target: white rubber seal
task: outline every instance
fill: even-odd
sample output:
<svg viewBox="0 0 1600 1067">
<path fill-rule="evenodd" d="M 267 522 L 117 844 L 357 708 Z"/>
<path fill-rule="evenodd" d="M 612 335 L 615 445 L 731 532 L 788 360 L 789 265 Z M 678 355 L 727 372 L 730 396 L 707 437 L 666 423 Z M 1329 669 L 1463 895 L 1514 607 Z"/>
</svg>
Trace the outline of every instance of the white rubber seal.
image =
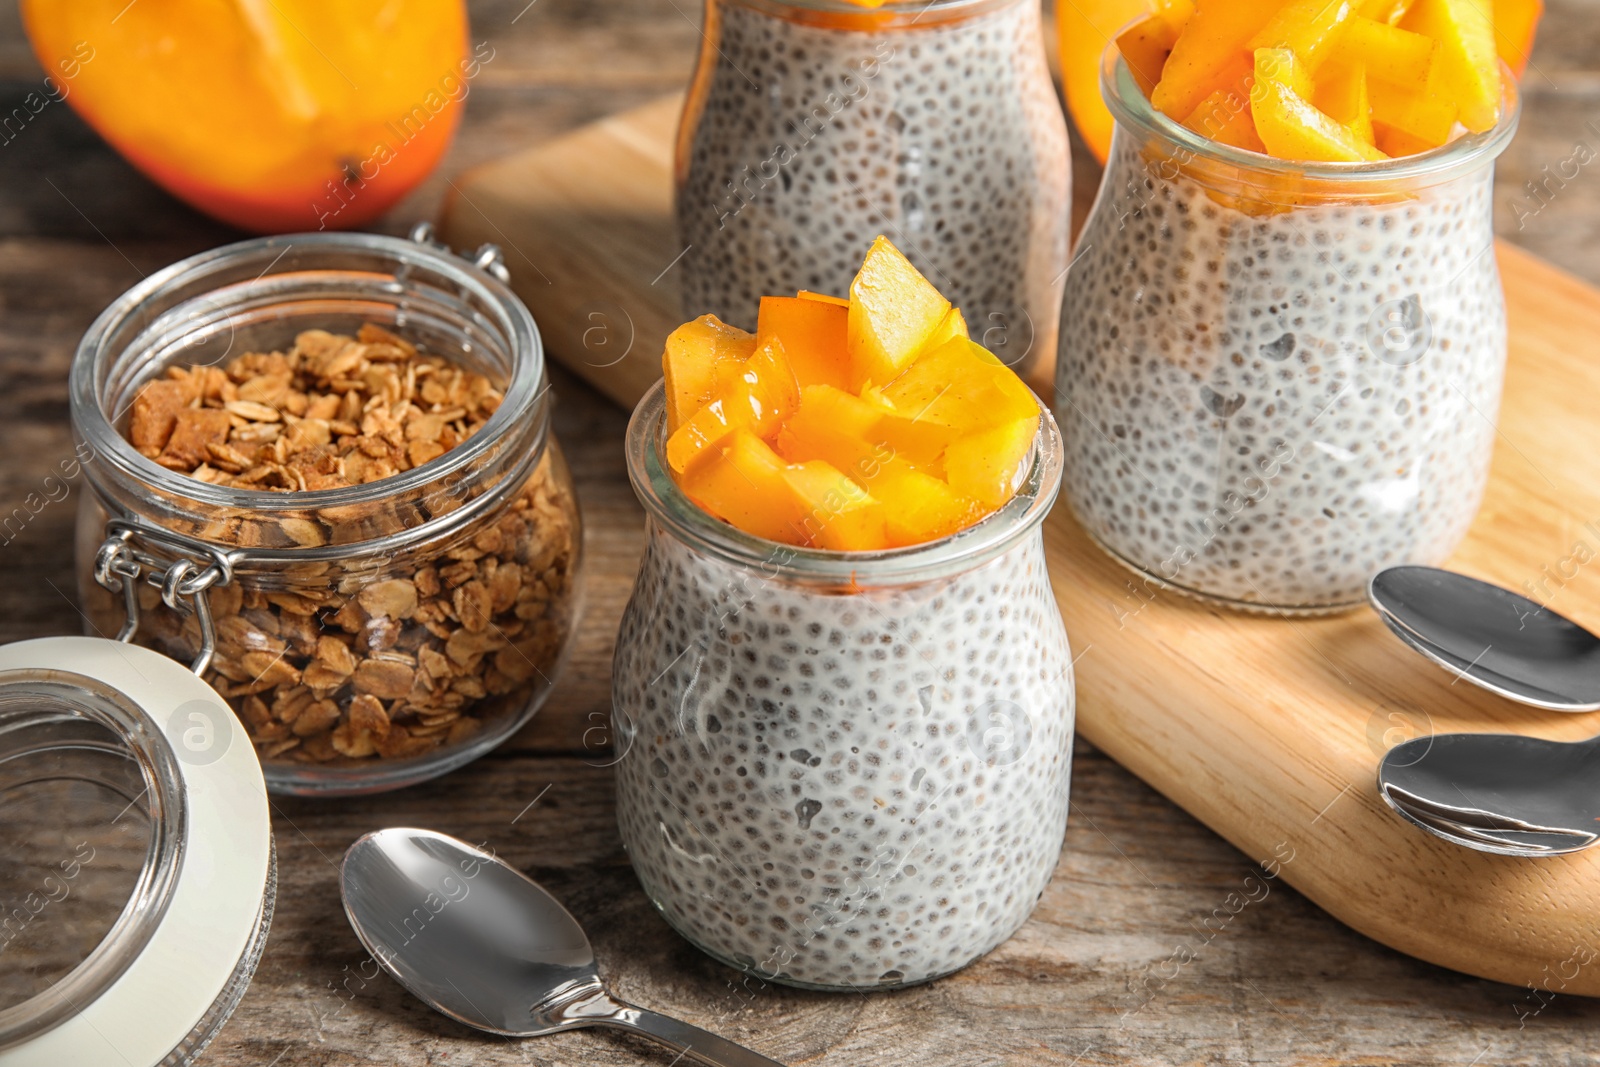
<svg viewBox="0 0 1600 1067">
<path fill-rule="evenodd" d="M 271 848 L 269 807 L 260 765 L 244 729 L 222 698 L 188 668 L 152 650 L 100 638 L 54 637 L 0 646 L 0 670 L 53 669 L 84 675 L 124 693 L 166 737 L 176 755 L 187 814 L 181 865 L 166 912 L 140 956 L 98 997 L 52 1029 L 0 1052 L 0 1067 L 155 1067 L 186 1039 L 227 986 L 256 928 L 268 876 Z"/>
</svg>

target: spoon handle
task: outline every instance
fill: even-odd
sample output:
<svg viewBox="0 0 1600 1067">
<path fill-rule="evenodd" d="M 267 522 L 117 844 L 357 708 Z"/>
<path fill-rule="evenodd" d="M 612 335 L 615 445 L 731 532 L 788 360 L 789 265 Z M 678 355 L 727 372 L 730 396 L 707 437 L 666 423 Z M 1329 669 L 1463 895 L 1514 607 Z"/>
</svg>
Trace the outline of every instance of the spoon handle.
<svg viewBox="0 0 1600 1067">
<path fill-rule="evenodd" d="M 652 1011 L 617 1001 L 615 1010 L 607 1014 L 590 1016 L 589 1021 L 599 1025 L 610 1026 L 650 1038 L 680 1051 L 691 1060 L 712 1067 L 785 1067 L 778 1062 L 700 1028 Z"/>
</svg>

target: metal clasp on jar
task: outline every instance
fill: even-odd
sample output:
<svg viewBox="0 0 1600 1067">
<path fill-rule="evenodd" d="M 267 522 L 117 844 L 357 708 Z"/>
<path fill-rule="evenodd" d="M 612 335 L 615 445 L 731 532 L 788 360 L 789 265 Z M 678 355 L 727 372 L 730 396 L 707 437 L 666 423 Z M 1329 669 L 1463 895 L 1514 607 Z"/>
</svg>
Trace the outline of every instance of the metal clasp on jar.
<svg viewBox="0 0 1600 1067">
<path fill-rule="evenodd" d="M 140 626 L 139 586 L 142 582 L 160 590 L 162 603 L 179 614 L 195 614 L 200 630 L 200 647 L 189 669 L 202 676 L 210 664 L 217 645 L 216 629 L 205 592 L 214 585 L 228 585 L 243 552 L 223 550 L 204 542 L 133 519 L 113 518 L 106 525 L 107 536 L 97 552 L 94 573 L 95 580 L 111 592 L 123 592 L 126 618 L 116 640 L 130 642 Z"/>
<path fill-rule="evenodd" d="M 430 247 L 438 249 L 463 259 L 502 282 L 509 285 L 511 280 L 510 272 L 505 263 L 502 249 L 494 243 L 484 243 L 469 257 L 456 252 L 447 244 L 436 237 L 434 225 L 427 221 L 418 221 L 408 233 L 409 240 Z"/>
</svg>

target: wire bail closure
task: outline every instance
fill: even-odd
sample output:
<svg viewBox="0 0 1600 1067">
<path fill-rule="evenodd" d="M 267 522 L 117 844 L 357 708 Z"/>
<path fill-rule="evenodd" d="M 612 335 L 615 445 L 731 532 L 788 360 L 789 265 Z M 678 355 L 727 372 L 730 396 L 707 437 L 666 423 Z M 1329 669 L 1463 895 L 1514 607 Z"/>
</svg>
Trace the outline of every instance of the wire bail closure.
<svg viewBox="0 0 1600 1067">
<path fill-rule="evenodd" d="M 200 630 L 200 648 L 189 669 L 202 677 L 214 655 L 217 642 L 216 629 L 205 592 L 214 585 L 231 583 L 234 567 L 243 553 L 223 550 L 206 543 L 135 519 L 113 518 L 106 523 L 107 536 L 97 552 L 94 573 L 97 583 L 112 592 L 123 592 L 126 619 L 115 640 L 129 643 L 139 629 L 140 617 L 138 587 L 142 583 L 160 590 L 162 603 L 179 614 L 195 614 Z"/>
<path fill-rule="evenodd" d="M 511 281 L 510 272 L 505 263 L 503 252 L 499 245 L 492 243 L 484 243 L 470 256 L 455 252 L 450 246 L 437 237 L 433 223 L 419 220 L 408 233 L 408 240 L 440 250 L 464 260 L 508 286 Z"/>
</svg>

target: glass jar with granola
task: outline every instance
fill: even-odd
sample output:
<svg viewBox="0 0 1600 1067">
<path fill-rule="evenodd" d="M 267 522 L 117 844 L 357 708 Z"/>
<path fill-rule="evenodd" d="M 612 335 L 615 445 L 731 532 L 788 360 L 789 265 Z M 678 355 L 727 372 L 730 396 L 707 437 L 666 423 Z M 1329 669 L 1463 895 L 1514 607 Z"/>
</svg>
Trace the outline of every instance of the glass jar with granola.
<svg viewBox="0 0 1600 1067">
<path fill-rule="evenodd" d="M 345 795 L 394 788 L 445 773 L 485 753 L 526 722 L 547 696 L 561 668 L 579 607 L 581 534 L 571 478 L 549 428 L 548 384 L 537 326 L 502 281 L 504 270 L 492 248 L 467 264 L 418 230 L 411 241 L 375 235 L 311 234 L 244 242 L 185 259 L 133 288 L 101 314 L 79 346 L 71 374 L 72 418 L 90 488 L 79 515 L 80 590 L 91 626 L 192 662 L 244 721 L 273 791 Z"/>
</svg>

